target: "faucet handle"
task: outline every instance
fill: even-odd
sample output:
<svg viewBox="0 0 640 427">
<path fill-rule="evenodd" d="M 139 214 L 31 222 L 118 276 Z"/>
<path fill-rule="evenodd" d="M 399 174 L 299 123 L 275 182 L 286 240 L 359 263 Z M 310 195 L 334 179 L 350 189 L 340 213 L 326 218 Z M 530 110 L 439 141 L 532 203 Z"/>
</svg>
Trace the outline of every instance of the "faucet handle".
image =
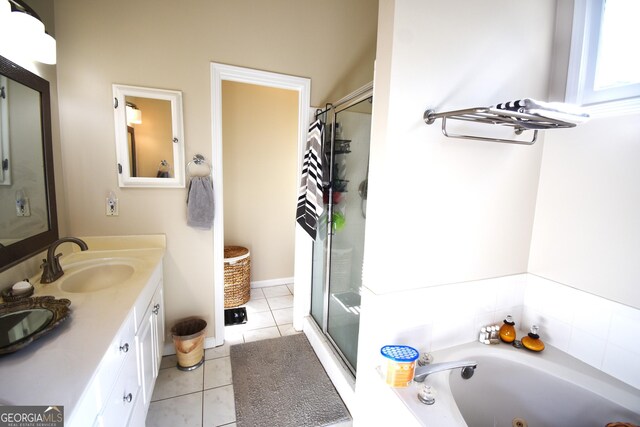
<svg viewBox="0 0 640 427">
<path fill-rule="evenodd" d="M 424 366 L 429 364 L 433 362 L 433 356 L 428 352 L 424 352 L 420 357 L 416 363 L 420 366 Z"/>
<path fill-rule="evenodd" d="M 45 269 L 48 267 L 48 264 L 46 259 L 42 259 L 42 263 L 39 268 L 44 270 Z"/>
</svg>

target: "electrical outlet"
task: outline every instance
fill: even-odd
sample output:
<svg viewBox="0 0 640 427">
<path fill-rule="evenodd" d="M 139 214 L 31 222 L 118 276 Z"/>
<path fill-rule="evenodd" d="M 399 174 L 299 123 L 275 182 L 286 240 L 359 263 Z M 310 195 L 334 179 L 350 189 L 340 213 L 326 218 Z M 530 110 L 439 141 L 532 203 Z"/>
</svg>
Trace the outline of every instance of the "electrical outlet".
<svg viewBox="0 0 640 427">
<path fill-rule="evenodd" d="M 107 197 L 106 200 L 106 215 L 109 216 L 117 216 L 119 215 L 118 208 L 118 199 L 114 197 Z"/>
<path fill-rule="evenodd" d="M 29 199 L 25 197 L 25 198 L 22 199 L 16 202 L 16 215 L 19 217 L 26 217 L 30 216 L 30 210 Z"/>
</svg>

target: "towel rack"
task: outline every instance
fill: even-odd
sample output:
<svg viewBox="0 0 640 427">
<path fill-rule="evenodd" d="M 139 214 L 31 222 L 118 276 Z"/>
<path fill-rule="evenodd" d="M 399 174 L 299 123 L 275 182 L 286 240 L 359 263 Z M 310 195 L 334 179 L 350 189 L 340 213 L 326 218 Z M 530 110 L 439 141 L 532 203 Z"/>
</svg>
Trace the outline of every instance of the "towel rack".
<svg viewBox="0 0 640 427">
<path fill-rule="evenodd" d="M 495 107 L 477 107 L 467 109 L 436 113 L 433 109 L 427 109 L 422 116 L 426 124 L 430 125 L 440 118 L 442 119 L 442 132 L 447 137 L 466 139 L 527 145 L 531 145 L 536 142 L 538 130 L 576 127 L 576 124 L 534 114 L 494 108 Z M 519 135 L 526 130 L 534 130 L 532 139 L 527 141 L 512 139 L 494 138 L 481 136 L 450 133 L 447 129 L 447 119 L 498 125 L 513 127 L 516 134 Z"/>
<path fill-rule="evenodd" d="M 190 173 L 189 168 L 192 164 L 194 164 L 198 166 L 204 165 L 208 167 L 209 172 L 207 176 L 211 174 L 212 170 L 212 169 L 211 165 L 207 162 L 206 161 L 204 156 L 200 154 L 195 154 L 190 162 L 188 162 L 186 167 L 187 173 L 190 177 L 195 176 Z"/>
</svg>

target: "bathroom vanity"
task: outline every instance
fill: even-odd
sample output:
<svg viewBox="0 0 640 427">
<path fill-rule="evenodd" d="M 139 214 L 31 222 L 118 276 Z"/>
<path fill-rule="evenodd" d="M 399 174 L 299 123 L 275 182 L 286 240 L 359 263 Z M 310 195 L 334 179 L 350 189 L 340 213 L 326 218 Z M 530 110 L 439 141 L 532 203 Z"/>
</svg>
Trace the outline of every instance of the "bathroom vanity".
<svg viewBox="0 0 640 427">
<path fill-rule="evenodd" d="M 2 380 L 0 403 L 11 405 L 40 405 L 64 407 L 65 426 L 143 426 L 158 373 L 164 345 L 163 273 L 162 262 L 165 250 L 165 235 L 144 236 L 90 237 L 84 239 L 90 250 L 81 252 L 75 247 L 60 247 L 65 254 L 60 260 L 65 273 L 61 278 L 50 284 L 39 284 L 39 275 L 29 279 L 35 286 L 35 296 L 49 295 L 71 300 L 71 316 L 50 333 L 18 351 L 0 358 L 0 376 Z"/>
</svg>

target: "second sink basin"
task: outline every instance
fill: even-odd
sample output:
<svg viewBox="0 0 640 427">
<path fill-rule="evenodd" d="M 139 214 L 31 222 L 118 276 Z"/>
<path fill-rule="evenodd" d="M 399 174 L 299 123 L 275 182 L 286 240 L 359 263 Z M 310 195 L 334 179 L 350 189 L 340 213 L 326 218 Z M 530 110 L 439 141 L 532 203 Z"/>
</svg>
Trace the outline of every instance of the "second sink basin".
<svg viewBox="0 0 640 427">
<path fill-rule="evenodd" d="M 94 292 L 122 284 L 135 273 L 135 268 L 133 264 L 125 260 L 111 259 L 98 261 L 77 267 L 73 265 L 64 268 L 70 271 L 66 271 L 59 286 L 62 291 L 72 293 L 83 293 Z"/>
</svg>

